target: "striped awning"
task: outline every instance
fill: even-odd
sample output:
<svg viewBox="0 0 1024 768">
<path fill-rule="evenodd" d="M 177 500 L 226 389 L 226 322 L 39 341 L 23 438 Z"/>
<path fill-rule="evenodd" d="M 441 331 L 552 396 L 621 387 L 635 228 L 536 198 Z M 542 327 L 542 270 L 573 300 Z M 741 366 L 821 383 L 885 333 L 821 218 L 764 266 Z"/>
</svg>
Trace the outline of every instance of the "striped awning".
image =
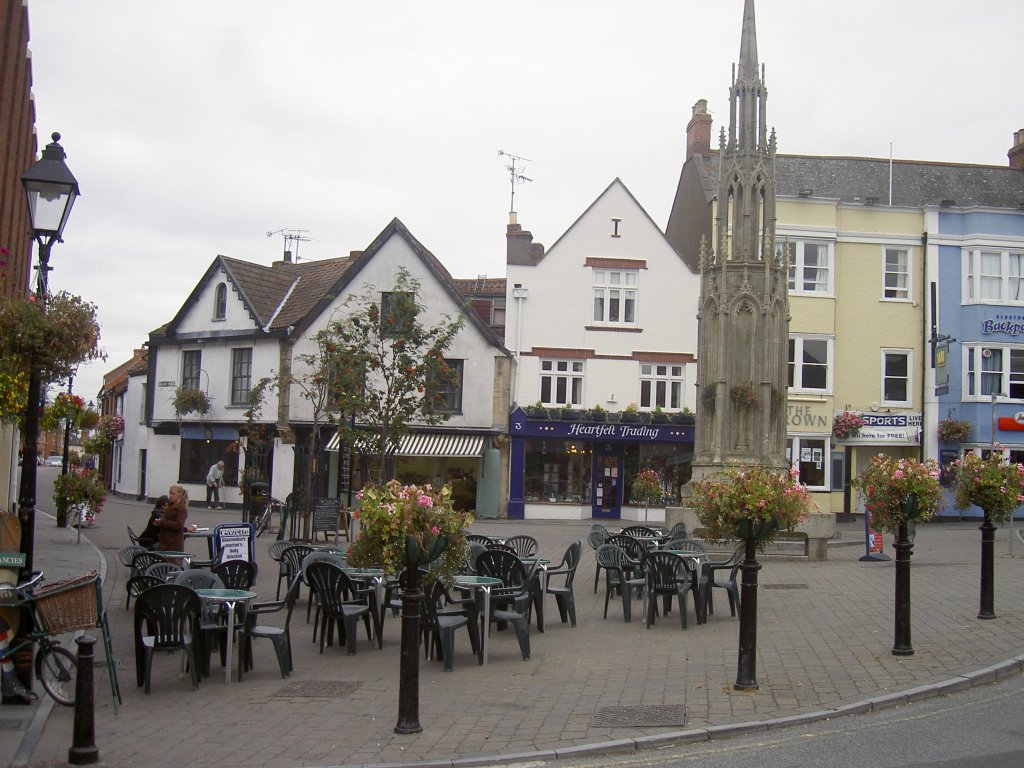
<svg viewBox="0 0 1024 768">
<path fill-rule="evenodd" d="M 401 456 L 448 457 L 479 457 L 482 453 L 484 437 L 480 435 L 466 435 L 431 433 L 406 434 L 401 438 L 399 448 L 394 455 Z M 326 451 L 339 451 L 340 436 L 336 433 L 327 444 Z M 357 439 L 356 448 L 360 447 Z"/>
</svg>

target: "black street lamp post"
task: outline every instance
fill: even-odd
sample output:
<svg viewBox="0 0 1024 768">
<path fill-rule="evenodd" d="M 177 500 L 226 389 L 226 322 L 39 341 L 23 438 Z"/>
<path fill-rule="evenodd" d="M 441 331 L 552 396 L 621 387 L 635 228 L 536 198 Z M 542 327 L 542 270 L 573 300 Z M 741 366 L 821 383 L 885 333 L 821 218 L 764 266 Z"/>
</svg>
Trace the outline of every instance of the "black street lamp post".
<svg viewBox="0 0 1024 768">
<path fill-rule="evenodd" d="M 46 146 L 40 159 L 21 175 L 21 180 L 27 196 L 32 234 L 39 246 L 39 259 L 35 298 L 44 308 L 46 303 L 50 253 L 53 242 L 62 242 L 62 234 L 73 205 L 79 194 L 79 185 L 65 163 L 66 155 L 60 143 L 60 133 L 53 133 L 51 143 Z M 27 405 L 23 436 L 24 451 L 19 488 L 18 513 L 21 526 L 21 552 L 25 554 L 24 573 L 31 574 L 33 569 L 34 535 L 37 469 L 36 457 L 42 384 L 40 367 L 33 363 L 29 373 Z"/>
<path fill-rule="evenodd" d="M 69 468 L 70 438 L 74 420 L 77 416 L 77 410 L 74 406 L 73 395 L 73 387 L 74 373 L 68 376 L 68 388 L 67 392 L 68 396 L 69 406 L 72 410 L 70 415 L 65 418 L 65 426 L 63 440 L 62 475 L 67 475 Z"/>
<path fill-rule="evenodd" d="M 740 567 L 742 575 L 740 606 L 740 624 L 737 679 L 733 687 L 737 690 L 759 690 L 759 685 L 756 678 L 757 612 L 758 574 L 762 566 L 756 561 L 757 541 L 753 536 L 744 540 L 745 549 L 744 558 Z"/>
<path fill-rule="evenodd" d="M 996 527 L 993 522 L 991 514 L 984 509 L 984 520 L 979 529 L 982 533 L 980 606 L 977 619 L 989 620 L 997 618 L 994 609 L 994 544 Z"/>
</svg>

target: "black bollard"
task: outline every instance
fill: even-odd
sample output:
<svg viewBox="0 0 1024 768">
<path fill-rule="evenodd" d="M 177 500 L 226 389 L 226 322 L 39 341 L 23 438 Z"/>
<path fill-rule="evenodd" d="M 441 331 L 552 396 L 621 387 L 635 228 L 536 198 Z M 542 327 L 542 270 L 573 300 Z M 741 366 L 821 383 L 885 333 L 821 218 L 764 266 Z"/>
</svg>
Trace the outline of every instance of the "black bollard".
<svg viewBox="0 0 1024 768">
<path fill-rule="evenodd" d="M 758 571 L 762 568 L 756 559 L 757 540 L 753 537 L 745 539 L 745 558 L 741 565 L 742 578 L 740 608 L 740 630 L 737 679 L 734 685 L 735 690 L 757 690 L 759 686 L 756 679 L 757 615 L 757 597 Z"/>
<path fill-rule="evenodd" d="M 83 635 L 75 640 L 78 646 L 77 657 L 77 668 L 73 728 L 73 744 L 68 753 L 68 762 L 74 765 L 85 765 L 99 762 L 99 751 L 95 744 L 94 719 L 94 654 L 93 649 L 96 639 L 89 635 Z"/>
<path fill-rule="evenodd" d="M 980 606 L 977 619 L 995 619 L 994 606 L 994 541 L 996 528 L 989 513 L 985 511 L 984 523 L 978 528 L 982 533 Z"/>
<path fill-rule="evenodd" d="M 420 588 L 420 571 L 417 565 L 406 566 L 406 585 L 402 592 L 402 622 L 400 664 L 399 713 L 394 732 L 401 734 L 412 734 L 422 732 L 422 727 L 419 721 L 419 658 L 420 604 L 424 596 Z"/>
<path fill-rule="evenodd" d="M 907 522 L 901 522 L 898 527 L 897 536 L 894 546 L 896 552 L 895 615 L 894 645 L 891 651 L 892 655 L 914 655 L 914 650 L 911 641 L 910 561 L 913 547 L 909 540 Z"/>
</svg>

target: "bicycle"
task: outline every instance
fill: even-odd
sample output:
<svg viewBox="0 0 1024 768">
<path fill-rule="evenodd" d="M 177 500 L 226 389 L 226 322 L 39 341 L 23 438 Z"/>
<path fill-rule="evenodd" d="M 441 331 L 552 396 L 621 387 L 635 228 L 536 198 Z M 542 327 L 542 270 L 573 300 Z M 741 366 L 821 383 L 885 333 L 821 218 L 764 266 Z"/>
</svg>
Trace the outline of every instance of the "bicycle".
<svg viewBox="0 0 1024 768">
<path fill-rule="evenodd" d="M 0 657 L 0 661 L 12 656 L 19 651 L 37 642 L 39 647 L 35 660 L 35 674 L 42 684 L 44 689 L 56 702 L 65 706 L 74 706 L 75 684 L 77 676 L 77 660 L 74 654 L 62 646 L 59 639 L 46 626 L 39 612 L 35 599 L 34 592 L 44 577 L 42 572 L 38 572 L 29 580 L 14 587 L 17 600 L 14 604 L 27 607 L 32 624 L 31 630 L 26 633 L 22 642 L 9 646 L 8 652 Z"/>
<path fill-rule="evenodd" d="M 280 520 L 284 520 L 282 511 L 285 504 L 281 501 L 271 497 L 261 511 L 256 514 L 252 521 L 255 527 L 257 537 L 270 528 L 272 513 L 276 508 Z"/>
</svg>

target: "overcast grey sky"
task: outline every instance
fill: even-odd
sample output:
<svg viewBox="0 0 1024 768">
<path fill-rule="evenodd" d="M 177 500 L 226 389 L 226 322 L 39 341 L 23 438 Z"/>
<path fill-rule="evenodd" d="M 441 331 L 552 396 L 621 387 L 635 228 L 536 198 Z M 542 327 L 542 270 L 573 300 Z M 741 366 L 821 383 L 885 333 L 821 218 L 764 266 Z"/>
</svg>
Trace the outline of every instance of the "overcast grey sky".
<svg viewBox="0 0 1024 768">
<path fill-rule="evenodd" d="M 319 260 L 365 248 L 395 216 L 457 276 L 503 275 L 510 183 L 501 149 L 530 159 L 515 198 L 520 224 L 549 246 L 617 175 L 664 229 L 685 150 L 685 129 L 694 101 L 707 97 L 716 133 L 727 117 L 730 70 L 738 55 L 743 0 L 548 0 L 492 1 L 242 0 L 28 0 L 39 146 L 58 130 L 83 194 L 52 257 L 51 288 L 66 288 L 98 304 L 108 360 L 80 372 L 75 390 L 94 398 L 105 371 L 124 361 L 154 328 L 171 319 L 217 253 L 265 264 L 281 257 L 282 239 L 265 233 L 286 228 L 309 230 L 299 257 Z M 759 60 L 767 66 L 769 122 L 777 128 L 780 152 L 888 157 L 904 158 L 1005 165 L 1014 130 L 1024 127 L 1019 60 L 1020 0 L 859 0 L 757 0 Z"/>
</svg>

